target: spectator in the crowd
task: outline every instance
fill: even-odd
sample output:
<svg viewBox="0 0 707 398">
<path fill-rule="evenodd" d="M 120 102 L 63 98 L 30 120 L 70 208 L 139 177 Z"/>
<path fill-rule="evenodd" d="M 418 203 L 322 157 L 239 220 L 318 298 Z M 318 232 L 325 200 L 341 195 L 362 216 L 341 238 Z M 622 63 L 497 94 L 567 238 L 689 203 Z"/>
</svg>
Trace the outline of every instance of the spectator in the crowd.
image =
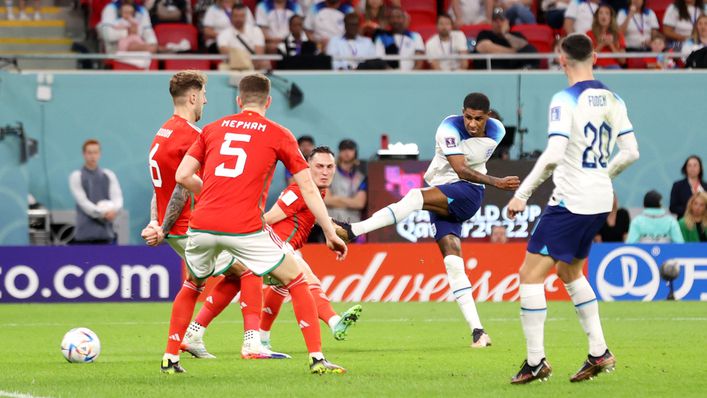
<svg viewBox="0 0 707 398">
<path fill-rule="evenodd" d="M 489 243 L 508 243 L 507 231 L 507 227 L 504 225 L 493 225 L 491 228 L 491 232 L 489 236 Z"/>
<path fill-rule="evenodd" d="M 157 39 L 152 27 L 141 22 L 140 17 L 136 12 L 135 6 L 131 3 L 125 1 L 120 7 L 120 17 L 111 24 L 104 27 L 103 35 L 106 52 L 111 53 L 116 51 L 127 52 L 148 52 L 155 53 L 157 50 Z"/>
<path fill-rule="evenodd" d="M 326 49 L 326 54 L 332 57 L 332 68 L 336 70 L 350 70 L 357 69 L 358 65 L 364 61 L 352 60 L 347 60 L 335 59 L 338 57 L 359 57 L 367 59 L 371 59 L 376 57 L 376 50 L 370 38 L 363 36 L 359 34 L 360 19 L 357 13 L 351 13 L 346 15 L 344 19 L 345 29 L 344 35 L 331 38 Z"/>
<path fill-rule="evenodd" d="M 405 57 L 424 54 L 425 46 L 423 41 L 419 33 L 410 31 L 406 29 L 406 16 L 403 10 L 397 7 L 391 8 L 389 21 L 391 27 L 390 31 L 380 33 L 375 40 L 376 52 L 378 56 L 393 55 L 399 55 Z M 412 60 L 402 60 L 400 61 L 388 61 L 388 65 L 392 68 L 407 71 L 415 69 L 422 69 L 424 62 L 421 60 L 416 61 Z"/>
<path fill-rule="evenodd" d="M 624 53 L 626 48 L 625 40 L 623 35 L 619 30 L 615 16 L 615 11 L 608 5 L 602 4 L 595 13 L 594 19 L 591 30 L 586 32 L 593 42 L 596 53 L 608 53 L 617 54 Z M 620 69 L 626 62 L 625 58 L 598 58 L 595 64 L 595 68 L 608 69 Z"/>
<path fill-rule="evenodd" d="M 662 197 L 657 191 L 653 190 L 647 193 L 644 198 L 644 211 L 631 221 L 627 238 L 625 243 L 683 243 L 684 241 L 680 228 L 676 219 L 665 211 L 661 206 L 661 201 Z"/>
<path fill-rule="evenodd" d="M 358 4 L 358 11 L 363 17 L 362 29 L 361 33 L 362 35 L 375 38 L 378 31 L 384 31 L 389 29 L 388 17 L 389 15 L 390 9 L 384 0 L 361 0 Z M 400 0 L 395 0 L 389 3 L 400 8 Z"/>
<path fill-rule="evenodd" d="M 217 43 L 217 38 L 220 33 L 232 27 L 232 10 L 237 0 L 217 0 L 215 3 L 207 8 L 202 21 L 204 43 L 209 53 L 219 53 L 219 49 Z M 246 14 L 246 25 L 254 25 L 254 18 L 251 11 L 246 6 L 245 10 Z M 239 2 L 238 4 L 243 4 Z"/>
<path fill-rule="evenodd" d="M 26 0 L 18 0 L 19 18 L 21 20 L 30 20 L 30 16 L 26 13 Z M 8 20 L 16 20 L 12 5 L 12 0 L 5 0 L 6 10 L 6 15 Z M 33 0 L 34 8 L 34 14 L 33 16 L 34 20 L 41 20 L 42 16 L 40 10 L 41 4 L 41 0 Z"/>
<path fill-rule="evenodd" d="M 340 0 L 323 0 L 312 6 L 306 16 L 304 24 L 306 30 L 310 38 L 320 43 L 321 47 L 325 48 L 331 38 L 344 35 L 344 15 L 355 12 L 354 8 L 347 2 Z"/>
<path fill-rule="evenodd" d="M 114 243 L 116 236 L 113 227 L 113 223 L 123 206 L 123 196 L 117 177 L 112 171 L 99 167 L 99 162 L 101 155 L 100 143 L 96 140 L 91 139 L 84 142 L 82 148 L 85 165 L 79 170 L 73 171 L 69 178 L 69 184 L 70 190 L 76 202 L 76 213 L 77 213 L 74 243 L 85 244 L 103 244 Z"/>
<path fill-rule="evenodd" d="M 676 0 L 667 8 L 663 18 L 663 32 L 667 38 L 671 41 L 671 47 L 679 50 L 684 42 L 689 39 L 693 31 L 695 25 L 700 15 L 704 14 L 704 0 Z"/>
<path fill-rule="evenodd" d="M 591 29 L 595 13 L 601 3 L 601 0 L 571 0 L 564 14 L 564 29 L 567 34 L 576 33 L 585 33 Z"/>
<path fill-rule="evenodd" d="M 698 192 L 702 192 L 707 191 L 707 184 L 703 179 L 703 164 L 701 158 L 695 154 L 686 159 L 681 171 L 686 178 L 675 182 L 672 187 L 670 201 L 670 212 L 680 218 L 685 212 L 687 202 L 691 196 Z"/>
<path fill-rule="evenodd" d="M 686 57 L 690 55 L 691 53 L 699 50 L 707 46 L 707 15 L 701 15 L 697 20 L 691 38 L 684 42 L 681 50 L 682 54 Z"/>
<path fill-rule="evenodd" d="M 232 27 L 224 30 L 217 36 L 217 43 L 220 53 L 225 54 L 229 54 L 232 49 L 240 49 L 245 51 L 251 55 L 262 55 L 265 51 L 265 38 L 261 29 L 257 26 L 247 24 L 247 7 L 241 4 L 237 4 L 233 6 L 231 17 L 232 21 Z M 263 61 L 252 62 L 256 68 L 267 68 L 267 62 Z"/>
<path fill-rule="evenodd" d="M 152 24 L 155 25 L 162 23 L 191 23 L 191 0 L 156 0 L 150 9 L 150 13 Z"/>
<path fill-rule="evenodd" d="M 615 193 L 611 212 L 608 215 L 604 224 L 593 241 L 598 242 L 622 242 L 626 241 L 630 223 L 630 217 L 628 211 L 623 208 L 619 208 L 618 199 Z"/>
<path fill-rule="evenodd" d="M 337 159 L 337 167 L 334 179 L 324 199 L 326 205 L 330 216 L 335 219 L 348 222 L 356 222 L 361 220 L 362 212 L 365 207 L 367 199 L 367 186 L 366 175 L 360 170 L 360 163 L 358 159 L 357 145 L 353 140 L 345 139 L 339 143 L 339 151 Z"/>
<path fill-rule="evenodd" d="M 565 12 L 569 4 L 570 0 L 542 0 L 541 7 L 545 17 L 545 21 L 551 28 L 556 29 L 560 29 L 563 27 Z"/>
<path fill-rule="evenodd" d="M 687 208 L 682 219 L 680 219 L 679 224 L 685 242 L 707 242 L 707 193 L 703 192 L 698 192 L 691 197 L 687 204 Z"/>
<path fill-rule="evenodd" d="M 301 55 L 308 52 L 306 47 L 310 47 L 312 51 L 316 50 L 316 44 L 310 41 L 304 30 L 304 18 L 299 15 L 293 15 L 289 21 L 289 34 L 284 41 L 278 44 L 278 52 L 282 55 L 291 57 Z"/>
<path fill-rule="evenodd" d="M 675 67 L 675 63 L 673 58 L 667 57 L 662 54 L 656 57 L 650 57 L 644 59 L 647 69 L 671 69 Z M 655 53 L 661 53 L 666 52 L 667 47 L 664 35 L 659 32 L 655 32 L 651 39 L 649 51 Z M 668 52 L 672 52 L 672 50 L 668 50 Z"/>
<path fill-rule="evenodd" d="M 448 11 L 449 15 L 453 17 L 455 29 L 464 25 L 468 25 L 488 23 L 490 22 L 495 2 L 494 0 L 452 0 Z"/>
<path fill-rule="evenodd" d="M 426 55 L 432 57 L 439 57 L 439 56 L 468 54 L 467 40 L 463 32 L 457 30 L 453 30 L 453 22 L 450 16 L 443 14 L 437 17 L 437 34 L 431 37 L 426 44 Z M 468 68 L 468 60 L 434 59 L 429 60 L 431 69 L 436 70 L 450 71 Z"/>
<path fill-rule="evenodd" d="M 127 9 L 123 10 L 123 5 L 132 5 L 133 10 L 131 19 L 137 22 L 138 26 L 137 30 L 139 35 L 148 43 L 158 43 L 156 39 L 148 11 L 140 5 L 136 4 L 135 0 L 116 0 L 105 5 L 101 13 L 101 19 L 97 27 L 99 33 L 106 53 L 115 53 L 118 49 L 118 41 L 128 35 L 128 31 L 124 28 L 128 24 L 123 16 Z"/>
<path fill-rule="evenodd" d="M 529 8 L 532 4 L 534 0 L 499 0 L 499 5 L 505 12 L 506 18 L 508 19 L 511 26 L 519 24 L 536 24 L 536 17 Z"/>
<path fill-rule="evenodd" d="M 315 142 L 313 137 L 309 135 L 301 135 L 297 140 L 299 149 L 305 159 L 307 159 L 311 153 L 315 146 Z M 285 176 L 287 185 L 294 183 L 294 179 L 292 174 L 285 168 Z"/>
<path fill-rule="evenodd" d="M 657 17 L 654 11 L 646 6 L 645 0 L 631 0 L 628 10 L 623 9 L 618 12 L 617 17 L 620 32 L 625 36 L 627 51 L 647 51 L 650 47 L 650 43 L 653 37 L 658 31 L 660 27 Z"/>
<path fill-rule="evenodd" d="M 255 19 L 256 23 L 263 31 L 267 39 L 280 42 L 290 34 L 289 26 L 289 22 L 293 15 L 298 15 L 302 16 L 304 15 L 300 6 L 296 0 L 263 0 L 257 6 L 255 14 Z"/>
<path fill-rule="evenodd" d="M 509 23 L 502 9 L 496 8 L 493 13 L 492 20 L 492 29 L 479 32 L 475 49 L 476 52 L 482 54 L 505 54 L 528 53 L 536 53 L 537 51 L 526 39 L 520 32 L 511 32 Z M 502 60 L 492 60 L 491 65 L 493 69 L 504 69 L 533 68 L 539 66 L 539 60 L 535 59 L 524 59 L 518 60 L 504 59 Z M 486 69 L 486 60 L 476 60 L 474 63 L 474 69 Z"/>
</svg>

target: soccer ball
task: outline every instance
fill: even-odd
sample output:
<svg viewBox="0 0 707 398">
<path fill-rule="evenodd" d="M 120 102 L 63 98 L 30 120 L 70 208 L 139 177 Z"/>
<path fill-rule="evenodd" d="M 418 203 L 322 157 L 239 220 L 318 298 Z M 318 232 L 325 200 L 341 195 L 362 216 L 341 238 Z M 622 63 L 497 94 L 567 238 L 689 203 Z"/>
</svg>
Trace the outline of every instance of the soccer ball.
<svg viewBox="0 0 707 398">
<path fill-rule="evenodd" d="M 680 274 L 680 266 L 676 260 L 670 259 L 672 260 L 668 260 L 662 264 L 660 271 L 661 276 L 664 280 L 669 281 L 675 280 Z"/>
<path fill-rule="evenodd" d="M 100 341 L 98 337 L 94 332 L 87 328 L 80 327 L 69 330 L 64 336 L 61 345 L 62 353 L 66 360 L 72 363 L 90 363 L 95 361 L 100 354 L 101 348 Z"/>
</svg>

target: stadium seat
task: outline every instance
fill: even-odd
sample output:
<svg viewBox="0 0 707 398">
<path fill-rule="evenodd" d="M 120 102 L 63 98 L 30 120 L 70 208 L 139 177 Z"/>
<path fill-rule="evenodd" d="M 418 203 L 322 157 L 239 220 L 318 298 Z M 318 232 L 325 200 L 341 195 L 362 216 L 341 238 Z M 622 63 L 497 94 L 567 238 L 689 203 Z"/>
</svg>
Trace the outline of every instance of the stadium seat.
<svg viewBox="0 0 707 398">
<path fill-rule="evenodd" d="M 436 24 L 425 24 L 423 25 L 419 25 L 415 27 L 414 31 L 420 34 L 424 42 L 427 42 L 430 38 L 436 34 L 437 34 L 437 29 Z"/>
<path fill-rule="evenodd" d="M 254 13 L 255 13 L 256 7 L 259 0 L 243 0 L 242 3 L 246 6 Z"/>
<path fill-rule="evenodd" d="M 663 18 L 665 12 L 669 5 L 673 3 L 673 0 L 646 0 L 646 6 L 654 11 L 656 15 L 662 30 Z"/>
<path fill-rule="evenodd" d="M 436 14 L 437 8 L 436 1 L 424 0 L 400 0 L 401 7 L 406 11 L 411 10 L 427 10 L 432 12 Z"/>
<path fill-rule="evenodd" d="M 627 69 L 647 69 L 647 67 L 646 60 L 642 58 L 628 58 L 626 59 L 627 63 L 626 65 Z"/>
<path fill-rule="evenodd" d="M 189 41 L 192 51 L 198 51 L 198 31 L 194 25 L 183 23 L 167 23 L 154 26 L 155 35 L 156 34 L 159 46 L 164 46 L 168 43 L 178 43 L 185 39 Z"/>
<path fill-rule="evenodd" d="M 101 15 L 103 10 L 105 6 L 113 0 L 90 0 L 89 11 L 88 25 L 89 29 L 94 29 L 101 19 Z"/>
<path fill-rule="evenodd" d="M 144 70 L 143 68 L 136 67 L 136 66 L 118 61 L 114 61 L 113 60 L 112 65 L 113 70 L 131 70 L 135 71 Z M 159 69 L 158 66 L 158 61 L 156 60 L 152 60 L 150 65 L 149 70 L 155 70 Z"/>
<path fill-rule="evenodd" d="M 465 25 L 460 28 L 464 33 L 467 38 L 476 38 L 481 31 L 486 30 L 491 30 L 492 28 L 490 24 L 476 24 L 474 25 Z"/>
<path fill-rule="evenodd" d="M 515 25 L 510 31 L 521 33 L 539 52 L 543 53 L 552 52 L 554 43 L 554 34 L 552 28 L 546 25 L 540 24 L 523 24 L 519 25 Z"/>
<path fill-rule="evenodd" d="M 436 12 L 431 12 L 427 10 L 406 10 L 406 12 L 410 18 L 409 29 L 414 31 L 423 25 L 436 24 L 436 20 L 437 16 Z"/>
<path fill-rule="evenodd" d="M 211 70 L 212 60 L 178 60 L 164 60 L 164 70 L 184 70 L 188 69 L 201 70 Z"/>
</svg>

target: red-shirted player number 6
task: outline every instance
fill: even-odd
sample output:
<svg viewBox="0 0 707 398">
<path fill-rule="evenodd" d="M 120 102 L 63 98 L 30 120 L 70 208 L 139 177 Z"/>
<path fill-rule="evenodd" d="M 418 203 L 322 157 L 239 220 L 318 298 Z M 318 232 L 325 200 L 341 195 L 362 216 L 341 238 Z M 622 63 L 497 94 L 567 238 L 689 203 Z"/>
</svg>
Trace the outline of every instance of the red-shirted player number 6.
<svg viewBox="0 0 707 398">
<path fill-rule="evenodd" d="M 220 154 L 227 156 L 236 156 L 236 163 L 234 168 L 228 168 L 225 166 L 225 162 L 216 167 L 215 172 L 215 176 L 234 178 L 242 174 L 245 166 L 247 155 L 243 148 L 233 148 L 230 146 L 231 142 L 250 142 L 252 136 L 247 134 L 225 133 L 224 141 L 220 149 Z"/>
<path fill-rule="evenodd" d="M 159 147 L 159 144 L 155 144 L 155 145 L 149 154 L 149 163 L 151 172 L 151 176 L 154 187 L 159 188 L 162 186 L 162 181 L 161 174 L 157 160 L 153 159 Z"/>
</svg>

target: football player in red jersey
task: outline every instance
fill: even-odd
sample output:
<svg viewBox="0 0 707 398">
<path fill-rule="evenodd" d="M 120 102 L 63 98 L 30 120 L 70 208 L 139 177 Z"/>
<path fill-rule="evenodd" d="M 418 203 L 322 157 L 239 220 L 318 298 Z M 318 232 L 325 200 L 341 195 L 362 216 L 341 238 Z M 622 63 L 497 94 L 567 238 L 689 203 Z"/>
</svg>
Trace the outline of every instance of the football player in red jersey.
<svg viewBox="0 0 707 398">
<path fill-rule="evenodd" d="M 362 309 L 360 305 L 355 305 L 340 315 L 333 309 L 328 298 L 321 288 L 321 283 L 306 262 L 297 252 L 306 242 L 316 219 L 307 206 L 297 184 L 293 183 L 281 193 L 277 202 L 264 216 L 266 222 L 283 242 L 285 248 L 293 253 L 305 277 L 312 295 L 316 303 L 319 319 L 327 323 L 336 339 L 343 340 L 349 327 L 357 321 Z M 204 345 L 203 336 L 209 323 L 225 309 L 235 296 L 235 294 L 217 294 L 228 281 L 223 279 L 214 288 L 209 305 L 204 305 L 195 319 L 190 325 L 183 344 L 199 348 L 199 352 L 210 356 Z M 323 198 L 326 190 L 331 184 L 335 173 L 335 158 L 333 152 L 325 145 L 313 149 L 308 158 L 309 167 L 313 179 Z M 282 286 L 270 286 L 266 291 L 264 304 L 260 320 L 260 338 L 266 350 L 270 350 L 270 331 L 284 301 L 290 293 Z"/>
<path fill-rule="evenodd" d="M 206 126 L 178 167 L 176 175 L 176 182 L 199 196 L 200 203 L 191 214 L 185 256 L 190 275 L 177 296 L 173 308 L 188 317 L 178 317 L 180 322 L 171 322 L 169 336 L 182 336 L 187 329 L 199 292 L 205 280 L 216 271 L 216 259 L 222 251 L 228 252 L 258 276 L 270 273 L 285 284 L 291 295 L 296 316 L 308 349 L 311 373 L 344 373 L 345 369 L 327 361 L 321 351 L 321 337 L 317 322 L 316 306 L 302 273 L 293 256 L 283 250 L 281 241 L 264 221 L 263 208 L 276 163 L 279 159 L 293 175 L 305 201 L 325 233 L 328 246 L 337 253 L 337 258 L 343 259 L 347 251 L 345 243 L 337 236 L 320 194 L 310 175 L 308 166 L 298 149 L 295 138 L 289 130 L 265 118 L 265 114 L 271 103 L 269 79 L 261 74 L 253 74 L 241 78 L 237 100 L 241 113 L 224 117 Z M 174 373 L 183 371 L 178 356 L 169 349 L 164 354 L 161 368 L 163 372 Z M 200 169 L 204 180 L 196 174 Z"/>
<path fill-rule="evenodd" d="M 206 75 L 199 71 L 183 71 L 175 74 L 170 80 L 169 88 L 174 104 L 174 113 L 157 132 L 150 148 L 149 163 L 154 192 L 151 209 L 151 221 L 142 233 L 149 245 L 157 245 L 166 237 L 168 243 L 180 257 L 184 258 L 184 250 L 186 246 L 188 222 L 193 204 L 193 199 L 189 192 L 176 184 L 175 174 L 180 162 L 201 131 L 194 123 L 200 119 L 206 101 Z M 279 358 L 288 357 L 262 349 L 258 335 L 259 316 L 262 305 L 262 279 L 234 261 L 231 255 L 224 253 L 219 257 L 217 268 L 225 273 L 227 283 L 222 287 L 232 292 L 234 296 L 242 289 L 241 302 L 246 336 L 253 335 L 254 345 L 245 339 L 243 349 L 252 358 Z M 178 347 L 175 335 L 170 335 L 170 345 Z M 194 348 L 188 347 L 194 356 Z"/>
</svg>

